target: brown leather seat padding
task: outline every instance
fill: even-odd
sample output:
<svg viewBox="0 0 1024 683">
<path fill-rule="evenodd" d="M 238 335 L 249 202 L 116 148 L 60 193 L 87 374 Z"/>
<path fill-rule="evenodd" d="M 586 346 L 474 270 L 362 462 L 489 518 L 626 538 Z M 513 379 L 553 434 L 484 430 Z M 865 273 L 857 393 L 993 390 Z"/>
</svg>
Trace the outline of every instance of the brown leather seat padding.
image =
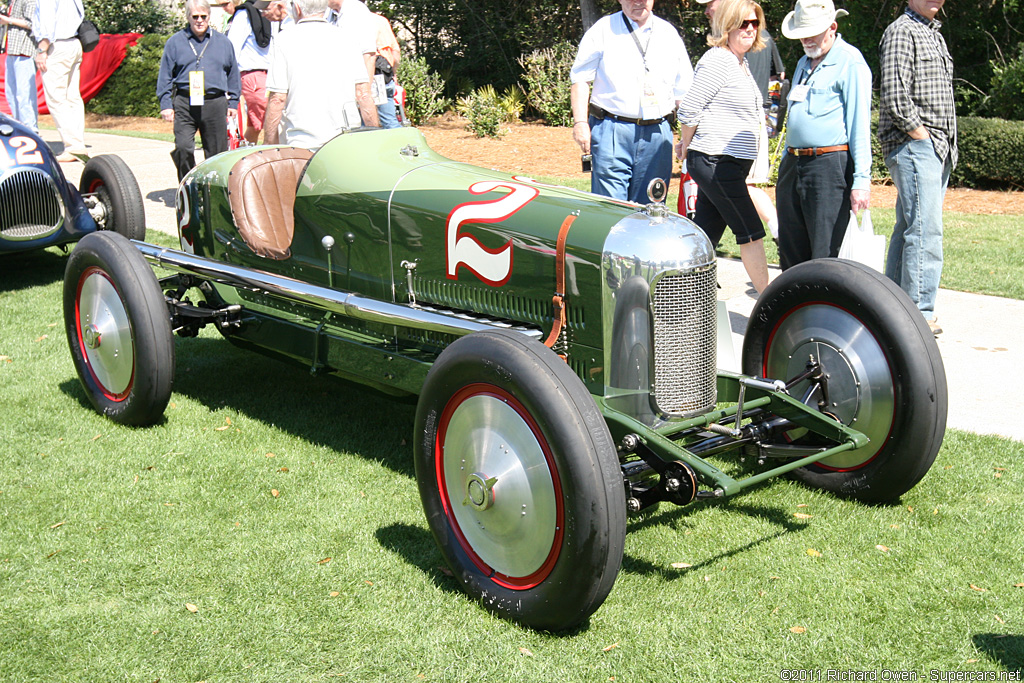
<svg viewBox="0 0 1024 683">
<path fill-rule="evenodd" d="M 313 154 L 311 150 L 300 148 L 273 148 L 256 151 L 241 158 L 230 170 L 228 184 L 229 201 L 234 221 L 243 240 L 257 254 L 264 257 L 281 260 L 289 258 L 294 229 L 294 204 L 299 179 Z"/>
</svg>

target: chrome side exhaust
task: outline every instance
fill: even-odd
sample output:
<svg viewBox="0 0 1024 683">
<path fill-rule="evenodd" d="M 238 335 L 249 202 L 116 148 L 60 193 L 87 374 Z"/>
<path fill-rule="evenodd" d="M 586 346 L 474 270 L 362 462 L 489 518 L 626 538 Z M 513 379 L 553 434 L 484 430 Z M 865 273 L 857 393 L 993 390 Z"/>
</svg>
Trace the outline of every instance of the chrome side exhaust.
<svg viewBox="0 0 1024 683">
<path fill-rule="evenodd" d="M 480 331 L 509 326 L 478 321 L 465 316 L 410 305 L 381 301 L 307 283 L 291 278 L 248 268 L 244 268 L 183 252 L 133 240 L 133 244 L 149 262 L 177 273 L 193 275 L 207 280 L 256 292 L 262 292 L 289 300 L 313 306 L 322 310 L 358 320 L 414 328 L 431 332 L 461 336 Z M 531 336 L 537 336 L 539 332 L 525 328 L 510 328 Z"/>
</svg>

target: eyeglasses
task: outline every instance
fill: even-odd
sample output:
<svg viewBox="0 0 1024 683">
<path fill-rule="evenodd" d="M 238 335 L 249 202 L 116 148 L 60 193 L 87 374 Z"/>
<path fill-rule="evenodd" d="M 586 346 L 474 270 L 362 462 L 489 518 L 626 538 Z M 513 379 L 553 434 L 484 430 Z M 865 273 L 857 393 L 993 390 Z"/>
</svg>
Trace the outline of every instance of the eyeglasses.
<svg viewBox="0 0 1024 683">
<path fill-rule="evenodd" d="M 208 19 L 208 15 L 191 15 L 191 19 L 198 22 L 201 21 L 207 21 Z"/>
<path fill-rule="evenodd" d="M 744 30 L 751 28 L 757 30 L 760 24 L 758 19 L 749 19 L 741 22 L 739 29 Z"/>
</svg>

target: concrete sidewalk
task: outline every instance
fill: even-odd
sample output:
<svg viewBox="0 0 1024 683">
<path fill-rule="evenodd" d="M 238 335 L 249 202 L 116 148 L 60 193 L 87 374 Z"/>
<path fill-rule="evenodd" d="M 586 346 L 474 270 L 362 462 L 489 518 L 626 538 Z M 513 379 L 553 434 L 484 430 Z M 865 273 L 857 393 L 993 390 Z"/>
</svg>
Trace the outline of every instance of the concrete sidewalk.
<svg viewBox="0 0 1024 683">
<path fill-rule="evenodd" d="M 948 427 L 1024 440 L 1024 430 L 1014 417 L 1015 392 L 1011 380 L 1015 368 L 1024 368 L 1024 301 L 970 294 L 942 289 L 936 307 L 944 333 L 937 339 L 945 366 L 949 391 Z M 86 142 L 91 155 L 116 154 L 125 160 L 137 178 L 144 198 L 148 229 L 177 235 L 173 202 L 178 180 L 169 154 L 174 145 L 169 142 L 114 135 L 86 133 Z M 719 259 L 720 298 L 725 301 L 730 315 L 734 358 L 720 358 L 720 367 L 736 370 L 747 320 L 755 302 L 753 289 L 740 262 L 732 259 Z M 83 166 L 78 162 L 60 164 L 68 179 L 77 185 Z M 62 148 L 56 130 L 43 130 L 43 136 L 58 153 Z M 772 269 L 773 278 L 779 272 Z M 196 156 L 202 158 L 201 149 Z"/>
<path fill-rule="evenodd" d="M 944 332 L 936 338 L 946 371 L 949 398 L 948 427 L 1024 440 L 1024 430 L 1013 416 L 1015 390 L 1011 380 L 1013 369 L 1024 366 L 1024 301 L 940 289 L 935 307 Z M 730 316 L 735 357 L 739 359 L 747 320 L 755 304 L 754 291 L 739 260 L 719 258 L 720 299 L 725 300 Z M 774 278 L 780 271 L 773 266 L 769 275 Z M 729 369 L 740 370 L 738 360 Z"/>
</svg>

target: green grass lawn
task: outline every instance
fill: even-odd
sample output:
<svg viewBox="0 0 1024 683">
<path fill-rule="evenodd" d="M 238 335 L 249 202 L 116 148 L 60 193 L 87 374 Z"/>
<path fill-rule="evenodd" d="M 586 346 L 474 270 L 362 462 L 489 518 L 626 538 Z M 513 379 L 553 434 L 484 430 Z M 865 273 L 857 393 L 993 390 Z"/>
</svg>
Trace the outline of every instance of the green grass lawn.
<svg viewBox="0 0 1024 683">
<path fill-rule="evenodd" d="M 870 506 L 844 501 L 782 479 L 731 501 L 661 509 L 630 521 L 622 570 L 611 596 L 583 629 L 560 636 L 536 633 L 495 618 L 463 595 L 443 567 L 420 508 L 410 453 L 414 408 L 238 349 L 208 330 L 197 339 L 178 339 L 175 390 L 164 422 L 147 430 L 120 427 L 93 412 L 75 375 L 63 331 L 61 298 L 64 257 L 55 250 L 0 259 L 0 448 L 0 681 L 274 682 L 295 681 L 778 681 L 781 668 L 823 670 L 913 671 L 926 681 L 934 671 L 1020 672 L 1024 656 L 1024 443 L 950 431 L 929 475 L 894 505 Z"/>
</svg>

